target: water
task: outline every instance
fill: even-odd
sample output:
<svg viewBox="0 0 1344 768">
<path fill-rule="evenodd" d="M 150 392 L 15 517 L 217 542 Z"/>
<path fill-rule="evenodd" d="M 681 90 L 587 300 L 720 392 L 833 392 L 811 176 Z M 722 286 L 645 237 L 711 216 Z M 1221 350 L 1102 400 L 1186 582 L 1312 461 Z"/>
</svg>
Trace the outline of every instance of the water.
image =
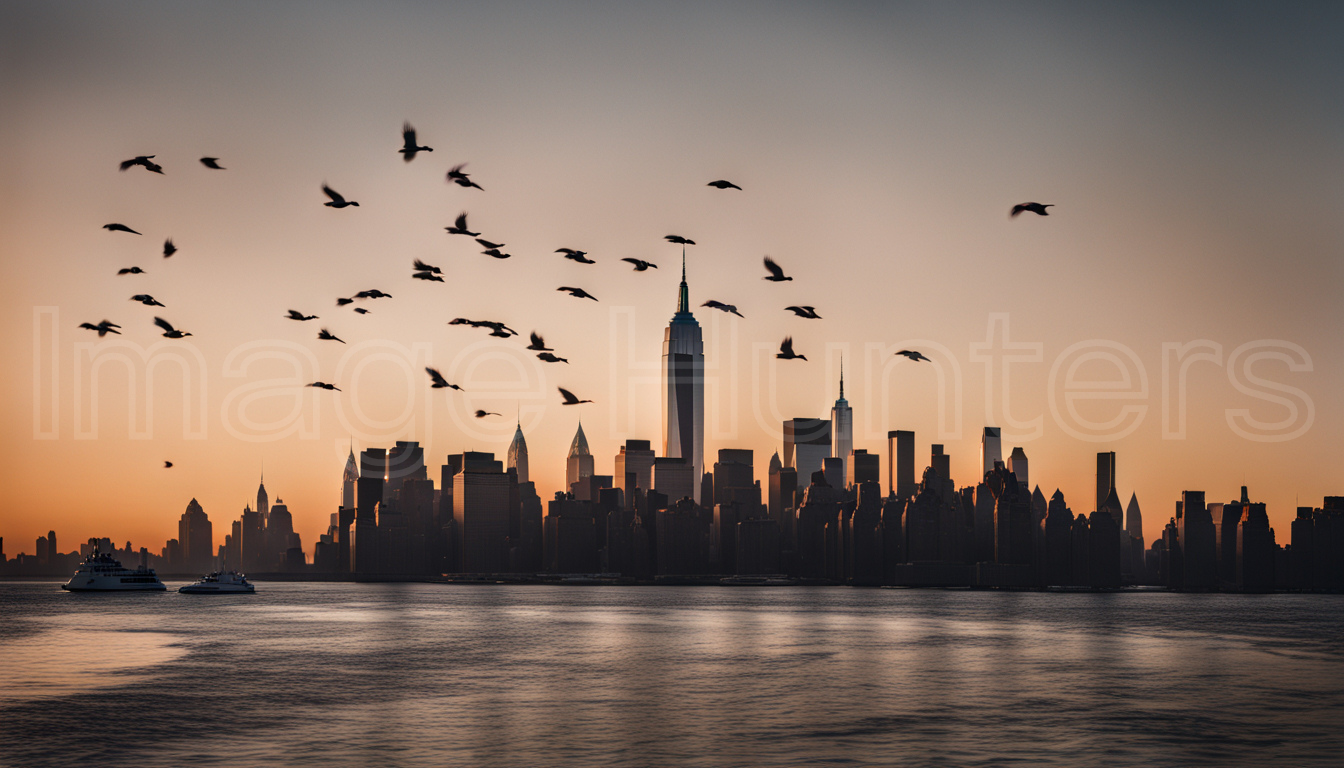
<svg viewBox="0 0 1344 768">
<path fill-rule="evenodd" d="M 679 765 L 1264 765 L 1339 765 L 1344 757 L 1344 597 L 1282 595 L 1054 594 L 824 588 L 690 588 L 262 583 L 256 596 L 62 593 L 53 583 L 0 583 L 0 763 L 7 766 L 130 765 L 456 766 Z"/>
</svg>

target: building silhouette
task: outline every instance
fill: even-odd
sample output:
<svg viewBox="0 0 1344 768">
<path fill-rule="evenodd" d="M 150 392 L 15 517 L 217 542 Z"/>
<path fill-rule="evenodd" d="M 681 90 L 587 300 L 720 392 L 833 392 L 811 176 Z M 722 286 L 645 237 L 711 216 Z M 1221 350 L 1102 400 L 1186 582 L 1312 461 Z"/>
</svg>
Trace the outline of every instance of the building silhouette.
<svg viewBox="0 0 1344 768">
<path fill-rule="evenodd" d="M 517 423 L 515 433 L 506 455 L 506 468 L 515 470 L 518 484 L 527 484 L 530 480 L 529 475 L 528 452 L 526 442 L 521 428 L 521 424 Z"/>
<path fill-rule="evenodd" d="M 566 475 L 566 489 L 580 500 L 589 500 L 588 490 L 581 481 L 594 475 L 594 459 L 590 451 L 581 423 L 579 422 L 567 456 Z"/>
<path fill-rule="evenodd" d="M 686 459 L 692 468 L 693 477 L 700 477 L 704 470 L 704 356 L 701 329 L 691 310 L 686 279 L 685 256 L 683 249 L 682 279 L 679 287 L 677 309 L 665 331 L 662 356 L 663 456 Z M 617 484 L 621 486 L 621 477 L 617 472 Z"/>
<path fill-rule="evenodd" d="M 913 494 L 915 483 L 915 433 L 911 431 L 896 430 L 888 432 L 888 470 L 889 494 L 902 499 L 906 498 Z"/>
<path fill-rule="evenodd" d="M 848 477 L 850 456 L 853 450 L 853 412 L 844 394 L 843 360 L 840 361 L 839 394 L 831 409 L 831 436 L 832 442 L 830 456 L 840 461 L 839 475 L 842 480 Z"/>
<path fill-rule="evenodd" d="M 783 422 L 784 440 L 783 466 L 795 469 L 801 482 L 810 478 L 812 473 L 823 469 L 823 460 L 831 456 L 831 423 L 827 420 L 812 418 L 795 418 Z"/>
<path fill-rule="evenodd" d="M 1003 462 L 1000 437 L 1001 431 L 998 427 L 985 427 L 982 434 L 981 459 L 981 466 L 982 476 L 994 470 L 996 464 L 1000 464 Z"/>
</svg>

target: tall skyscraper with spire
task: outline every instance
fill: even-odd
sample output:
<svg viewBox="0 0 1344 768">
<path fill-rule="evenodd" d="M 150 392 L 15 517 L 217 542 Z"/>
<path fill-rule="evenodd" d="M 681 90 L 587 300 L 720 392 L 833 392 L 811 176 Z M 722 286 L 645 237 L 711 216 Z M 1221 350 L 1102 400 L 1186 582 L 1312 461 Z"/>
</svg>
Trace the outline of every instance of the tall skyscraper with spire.
<svg viewBox="0 0 1344 768">
<path fill-rule="evenodd" d="M 582 483 L 576 490 L 575 485 L 584 479 L 594 475 L 594 459 L 591 453 L 580 421 L 570 448 L 567 459 L 566 484 L 565 492 L 577 492 L 587 496 L 587 483 Z"/>
<path fill-rule="evenodd" d="M 269 504 L 268 495 L 264 485 L 264 472 L 260 480 L 257 495 L 257 499 L 256 510 L 260 515 L 263 526 L 269 521 Z"/>
<path fill-rule="evenodd" d="M 686 280 L 685 255 L 683 247 L 683 272 L 679 290 L 677 310 L 665 332 L 662 361 L 664 438 L 663 456 L 684 459 L 692 466 L 692 478 L 700 478 L 704 471 L 704 359 L 701 329 L 690 309 L 688 286 Z"/>
<path fill-rule="evenodd" d="M 528 452 L 527 447 L 520 423 L 517 423 L 515 434 L 507 452 L 506 469 L 511 468 L 516 469 L 517 481 L 520 485 L 529 483 L 529 475 Z"/>
<path fill-rule="evenodd" d="M 347 509 L 354 509 L 356 504 L 355 488 L 359 478 L 358 465 L 351 445 L 349 455 L 343 472 L 342 487 L 342 497 L 341 507 Z"/>
<path fill-rule="evenodd" d="M 849 464 L 853 447 L 853 432 L 852 411 L 844 395 L 843 360 L 840 367 L 839 389 L 839 396 L 832 408 L 831 417 L 832 456 L 841 459 L 841 477 L 849 477 Z"/>
</svg>

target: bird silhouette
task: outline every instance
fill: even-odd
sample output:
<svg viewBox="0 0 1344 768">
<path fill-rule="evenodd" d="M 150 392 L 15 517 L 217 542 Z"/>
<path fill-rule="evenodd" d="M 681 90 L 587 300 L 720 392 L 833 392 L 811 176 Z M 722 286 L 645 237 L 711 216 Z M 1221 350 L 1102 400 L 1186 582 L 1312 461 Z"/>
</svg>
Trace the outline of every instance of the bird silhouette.
<svg viewBox="0 0 1344 768">
<path fill-rule="evenodd" d="M 634 265 L 634 271 L 646 271 L 650 268 L 657 268 L 657 265 L 650 262 L 635 258 L 624 258 L 620 260 Z"/>
<path fill-rule="evenodd" d="M 118 232 L 116 231 L 126 232 L 137 235 L 141 235 L 142 234 L 132 229 L 125 225 L 118 223 L 111 223 L 103 226 L 102 228 L 112 232 Z"/>
<path fill-rule="evenodd" d="M 571 392 L 563 388 L 557 388 L 563 399 L 562 405 L 571 405 L 587 403 L 592 403 L 595 401 L 589 400 L 580 400 Z"/>
<path fill-rule="evenodd" d="M 174 244 L 171 238 L 166 238 L 163 249 L 163 257 L 168 258 L 175 254 L 179 249 Z"/>
<path fill-rule="evenodd" d="M 322 191 L 331 199 L 323 205 L 335 208 L 344 208 L 350 206 L 358 207 L 360 203 L 353 201 L 348 201 L 339 193 L 327 185 L 323 184 Z"/>
<path fill-rule="evenodd" d="M 666 235 L 664 239 L 673 244 L 692 245 L 696 245 L 695 241 L 678 235 Z"/>
<path fill-rule="evenodd" d="M 557 253 L 563 253 L 565 258 L 574 261 L 585 264 L 595 264 L 595 260 L 586 259 L 587 252 L 568 248 L 561 248 L 554 251 Z"/>
<path fill-rule="evenodd" d="M 465 167 L 465 163 L 456 166 L 449 170 L 447 174 L 447 180 L 451 183 L 455 183 L 460 186 L 466 188 L 475 188 L 483 191 L 483 187 L 476 183 L 470 180 L 469 175 L 461 170 Z"/>
<path fill-rule="evenodd" d="M 506 259 L 511 258 L 512 254 L 502 252 L 497 248 L 490 248 L 492 249 L 483 250 L 482 253 L 497 259 Z"/>
<path fill-rule="evenodd" d="M 793 351 L 792 341 L 792 337 L 785 337 L 780 346 L 780 350 L 775 357 L 778 359 L 800 359 L 806 361 L 807 359 L 805 356 L 797 354 Z"/>
<path fill-rule="evenodd" d="M 430 367 L 426 367 L 426 371 L 429 375 L 432 381 L 431 388 L 437 389 L 442 388 L 448 388 L 460 391 L 464 391 L 460 386 L 447 382 L 437 369 Z"/>
<path fill-rule="evenodd" d="M 763 279 L 774 282 L 790 281 L 794 278 L 785 275 L 781 267 L 768 256 L 765 256 L 763 262 L 765 267 L 770 274 Z"/>
<path fill-rule="evenodd" d="M 1013 206 L 1010 213 L 1010 217 L 1014 218 L 1024 212 L 1031 212 L 1041 216 L 1048 216 L 1049 214 L 1046 208 L 1050 207 L 1054 207 L 1054 204 L 1042 204 L 1034 202 L 1028 202 L 1019 204 Z"/>
<path fill-rule="evenodd" d="M 361 291 L 355 294 L 355 299 L 367 299 L 390 298 L 393 296 L 376 289 L 368 289 L 370 290 Z"/>
<path fill-rule="evenodd" d="M 335 301 L 337 306 L 342 306 L 350 304 L 354 302 L 354 298 L 339 298 Z"/>
<path fill-rule="evenodd" d="M 553 349 L 546 346 L 543 337 L 535 331 L 530 333 L 530 344 L 525 348 L 534 351 L 553 351 Z"/>
<path fill-rule="evenodd" d="M 107 333 L 111 333 L 120 335 L 120 331 L 116 330 L 122 326 L 111 322 L 107 320 L 103 320 L 99 324 L 83 323 L 78 328 L 93 330 L 97 332 L 100 338 L 104 337 Z"/>
<path fill-rule="evenodd" d="M 333 340 L 344 344 L 345 342 L 341 339 L 329 333 L 327 329 L 321 328 L 317 337 L 320 340 Z"/>
<path fill-rule="evenodd" d="M 154 324 L 164 330 L 163 337 L 173 339 L 180 339 L 193 334 L 187 333 L 176 329 L 167 321 L 159 317 L 154 317 Z"/>
<path fill-rule="evenodd" d="M 399 150 L 406 162 L 413 160 L 417 153 L 421 151 L 433 152 L 431 147 L 417 145 L 416 132 L 409 122 L 404 122 L 403 129 L 403 137 L 404 143 L 403 148 Z"/>
<path fill-rule="evenodd" d="M 489 416 L 501 416 L 501 414 L 478 409 L 475 412 L 475 417 L 479 419 Z"/>
<path fill-rule="evenodd" d="M 332 384 L 320 381 L 316 381 L 305 385 L 308 387 L 318 388 L 335 391 L 342 391 L 339 388 Z"/>
<path fill-rule="evenodd" d="M 131 274 L 146 274 L 146 272 L 137 266 L 132 267 L 119 269 L 117 273 L 118 275 Z"/>
<path fill-rule="evenodd" d="M 588 298 L 597 301 L 596 297 L 589 294 L 581 288 L 563 286 L 556 289 L 558 291 L 568 292 L 572 296 L 578 298 Z"/>
<path fill-rule="evenodd" d="M 914 362 L 924 361 L 932 361 L 920 352 L 911 350 L 902 350 L 895 353 L 896 356 L 903 356 Z"/>
<path fill-rule="evenodd" d="M 139 302 L 147 306 L 155 306 L 164 307 L 165 305 L 161 304 L 151 296 L 147 294 L 139 294 L 131 297 L 131 300 Z"/>
<path fill-rule="evenodd" d="M 735 305 L 726 304 L 713 300 L 708 300 L 700 306 L 713 308 L 742 317 L 744 317 L 737 309 Z"/>
<path fill-rule="evenodd" d="M 706 185 L 722 190 L 731 188 L 741 191 L 741 187 L 726 180 L 721 180 L 723 179 L 710 182 Z"/>
<path fill-rule="evenodd" d="M 497 243 L 481 238 L 476 238 L 476 242 L 483 248 L 488 250 L 493 249 L 500 249 L 504 247 L 505 243 Z"/>
<path fill-rule="evenodd" d="M 297 310 L 290 309 L 288 311 L 287 318 L 298 321 L 305 321 L 319 318 L 315 315 L 305 315 Z"/>
<path fill-rule="evenodd" d="M 170 461 L 164 461 L 164 468 L 171 468 L 175 465 Z"/>
<path fill-rule="evenodd" d="M 201 157 L 200 162 L 209 169 L 224 170 L 224 168 L 218 164 L 219 158 L 209 157 Z"/>
<path fill-rule="evenodd" d="M 791 311 L 798 316 L 807 319 L 823 319 L 815 311 L 814 307 L 808 306 L 790 306 L 785 308 L 786 311 Z"/>
<path fill-rule="evenodd" d="M 501 322 L 487 321 L 477 321 L 459 317 L 448 322 L 449 325 L 468 325 L 474 328 L 490 328 L 492 331 L 491 335 L 506 338 L 517 334 L 518 333 Z"/>
<path fill-rule="evenodd" d="M 540 352 L 536 357 L 546 363 L 555 363 L 559 362 L 568 364 L 568 359 L 555 356 L 552 352 Z"/>
<path fill-rule="evenodd" d="M 120 171 L 125 171 L 134 166 L 141 166 L 154 173 L 163 174 L 162 167 L 151 160 L 156 156 L 152 155 L 148 156 L 137 156 L 129 160 L 122 161 L 119 166 Z"/>
<path fill-rule="evenodd" d="M 473 232 L 468 229 L 467 218 L 467 212 L 462 212 L 457 217 L 453 226 L 445 227 L 445 229 L 449 234 L 470 236 L 475 237 L 479 236 L 480 232 Z"/>
<path fill-rule="evenodd" d="M 358 307 L 353 310 L 357 313 L 362 314 L 366 314 L 370 313 L 370 310 L 360 307 Z"/>
<path fill-rule="evenodd" d="M 412 276 L 415 279 L 430 281 L 444 282 L 444 279 L 440 276 L 432 272 L 426 271 L 421 271 L 417 272 L 414 272 Z"/>
</svg>

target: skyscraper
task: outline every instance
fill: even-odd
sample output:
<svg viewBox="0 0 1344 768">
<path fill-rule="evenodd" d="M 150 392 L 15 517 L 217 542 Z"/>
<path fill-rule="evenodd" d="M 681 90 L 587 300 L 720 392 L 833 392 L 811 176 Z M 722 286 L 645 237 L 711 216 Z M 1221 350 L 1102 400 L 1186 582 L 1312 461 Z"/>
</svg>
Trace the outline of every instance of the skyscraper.
<svg viewBox="0 0 1344 768">
<path fill-rule="evenodd" d="M 1116 465 L 1116 452 L 1099 452 L 1097 456 L 1096 487 L 1096 500 L 1094 509 L 1100 510 L 1111 490 L 1115 489 Z M 1123 521 L 1117 519 L 1117 526 L 1123 525 Z"/>
<path fill-rule="evenodd" d="M 982 461 L 982 477 L 993 470 L 995 463 L 1001 463 L 1002 459 L 1000 435 L 1000 428 L 994 427 L 985 427 L 983 432 L 981 457 Z"/>
<path fill-rule="evenodd" d="M 915 460 L 914 455 L 914 441 L 915 435 L 913 431 L 897 430 L 888 432 L 889 494 L 901 499 L 906 498 L 913 494 L 915 486 L 914 473 Z"/>
<path fill-rule="evenodd" d="M 839 397 L 835 402 L 831 411 L 831 456 L 839 459 L 841 463 L 840 477 L 848 478 L 850 455 L 853 449 L 853 421 L 852 410 L 844 396 L 843 361 L 840 368 L 839 391 Z"/>
<path fill-rule="evenodd" d="M 183 564 L 188 572 L 207 572 L 212 570 L 213 543 L 212 524 L 195 498 L 193 498 L 181 516 L 178 523 L 179 539 L 185 561 Z M 52 540 L 51 549 L 55 553 L 54 532 L 48 537 Z"/>
<path fill-rule="evenodd" d="M 269 519 L 269 506 L 268 495 L 264 486 L 264 475 L 262 475 L 259 484 L 257 495 L 256 511 L 260 516 L 264 528 Z"/>
<path fill-rule="evenodd" d="M 1028 467 L 1028 459 L 1022 447 L 1018 446 L 1013 448 L 1012 452 L 1009 458 L 1007 468 L 1014 474 L 1021 485 L 1030 487 Z"/>
<path fill-rule="evenodd" d="M 516 431 L 507 453 L 506 469 L 515 469 L 517 474 L 518 482 L 521 486 L 529 482 L 529 470 L 527 445 L 519 423 L 516 427 Z"/>
<path fill-rule="evenodd" d="M 566 492 L 572 492 L 581 500 L 587 500 L 587 485 L 580 481 L 594 475 L 594 459 L 590 452 L 588 444 L 580 422 L 570 448 L 567 459 L 566 484 Z"/>
<path fill-rule="evenodd" d="M 701 330 L 691 311 L 685 269 L 685 256 L 683 248 L 683 272 L 679 290 L 677 310 L 665 331 L 662 360 L 664 441 L 663 456 L 684 458 L 692 466 L 693 477 L 701 477 L 704 467 L 703 409 L 704 405 L 704 357 Z"/>
<path fill-rule="evenodd" d="M 341 508 L 354 509 L 356 502 L 355 489 L 359 475 L 357 462 L 351 446 L 349 455 L 343 472 L 342 485 L 342 495 Z"/>
<path fill-rule="evenodd" d="M 823 469 L 823 460 L 831 455 L 831 423 L 827 420 L 811 418 L 794 418 L 784 422 L 784 453 L 783 458 L 784 466 L 795 468 L 799 478 L 809 482 L 812 473 Z"/>
<path fill-rule="evenodd" d="M 614 465 L 613 486 L 623 489 L 626 509 L 634 508 L 634 492 L 637 487 L 646 492 L 652 489 L 652 471 L 655 455 L 648 440 L 631 440 L 626 441 L 615 458 Z"/>
</svg>

